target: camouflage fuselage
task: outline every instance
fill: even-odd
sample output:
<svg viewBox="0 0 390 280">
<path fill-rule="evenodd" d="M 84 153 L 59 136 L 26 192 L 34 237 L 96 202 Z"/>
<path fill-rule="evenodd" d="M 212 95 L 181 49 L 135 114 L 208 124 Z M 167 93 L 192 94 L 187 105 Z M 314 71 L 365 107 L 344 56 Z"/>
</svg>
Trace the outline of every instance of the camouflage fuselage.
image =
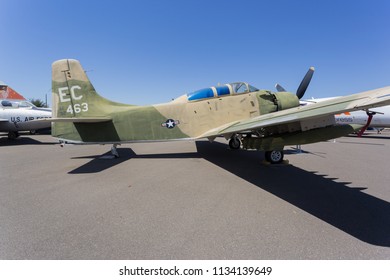
<svg viewBox="0 0 390 280">
<path fill-rule="evenodd" d="M 60 83 L 53 80 L 53 104 L 58 104 L 53 109 L 53 117 L 71 118 L 76 117 L 109 117 L 110 121 L 94 123 L 54 123 L 53 128 L 53 136 L 75 142 L 107 142 L 160 141 L 176 139 L 192 139 L 200 137 L 209 130 L 233 122 L 253 117 L 280 109 L 297 106 L 298 102 L 292 93 L 286 93 L 284 99 L 280 95 L 278 100 L 268 91 L 261 91 L 194 101 L 188 101 L 185 95 L 169 103 L 150 106 L 134 106 L 112 102 L 99 96 L 89 82 L 78 80 L 70 80 Z"/>
</svg>

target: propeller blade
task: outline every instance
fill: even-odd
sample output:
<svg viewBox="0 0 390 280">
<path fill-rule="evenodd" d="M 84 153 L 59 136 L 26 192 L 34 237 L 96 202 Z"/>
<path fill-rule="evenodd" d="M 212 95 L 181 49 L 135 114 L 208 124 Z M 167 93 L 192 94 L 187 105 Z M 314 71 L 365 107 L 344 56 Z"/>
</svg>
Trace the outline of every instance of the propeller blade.
<svg viewBox="0 0 390 280">
<path fill-rule="evenodd" d="M 306 90 L 311 80 L 315 69 L 313 68 L 315 67 L 310 67 L 300 84 L 297 90 L 296 94 L 299 99 L 300 99 L 303 97 Z"/>
<path fill-rule="evenodd" d="M 275 83 L 275 88 L 276 88 L 278 92 L 286 92 L 286 91 L 281 85 L 277 83 L 276 85 Z"/>
</svg>

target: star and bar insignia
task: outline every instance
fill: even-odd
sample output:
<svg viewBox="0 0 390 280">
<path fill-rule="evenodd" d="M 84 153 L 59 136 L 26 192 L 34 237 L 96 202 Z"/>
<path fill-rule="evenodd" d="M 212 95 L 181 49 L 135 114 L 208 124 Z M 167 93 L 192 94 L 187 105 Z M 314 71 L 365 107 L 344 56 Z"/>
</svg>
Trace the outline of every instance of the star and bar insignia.
<svg viewBox="0 0 390 280">
<path fill-rule="evenodd" d="M 167 127 L 165 128 L 171 129 L 173 128 L 180 123 L 178 120 L 169 119 L 167 120 L 163 123 L 160 125 L 163 127 Z"/>
</svg>

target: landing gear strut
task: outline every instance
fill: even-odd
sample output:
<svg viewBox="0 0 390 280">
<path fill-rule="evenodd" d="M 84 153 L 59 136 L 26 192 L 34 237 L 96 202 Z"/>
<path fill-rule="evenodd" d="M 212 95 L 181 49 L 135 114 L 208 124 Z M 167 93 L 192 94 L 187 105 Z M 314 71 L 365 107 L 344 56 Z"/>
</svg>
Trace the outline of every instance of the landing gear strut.
<svg viewBox="0 0 390 280">
<path fill-rule="evenodd" d="M 272 150 L 274 151 L 266 151 L 265 153 L 265 157 L 266 161 L 272 164 L 278 164 L 282 162 L 284 157 L 284 152 L 282 151 Z"/>
<path fill-rule="evenodd" d="M 111 153 L 115 158 L 119 158 L 119 153 L 117 152 L 117 148 L 118 144 L 113 144 L 113 146 L 111 148 Z"/>
<path fill-rule="evenodd" d="M 229 141 L 229 146 L 232 150 L 236 150 L 240 148 L 241 144 L 241 143 L 240 139 L 238 135 L 234 135 L 234 137 L 233 135 Z"/>
<path fill-rule="evenodd" d="M 369 126 L 371 122 L 373 117 L 376 113 L 377 112 L 366 111 L 366 113 L 368 117 L 366 125 L 358 132 L 357 136 L 360 137 L 361 137 Z"/>
</svg>

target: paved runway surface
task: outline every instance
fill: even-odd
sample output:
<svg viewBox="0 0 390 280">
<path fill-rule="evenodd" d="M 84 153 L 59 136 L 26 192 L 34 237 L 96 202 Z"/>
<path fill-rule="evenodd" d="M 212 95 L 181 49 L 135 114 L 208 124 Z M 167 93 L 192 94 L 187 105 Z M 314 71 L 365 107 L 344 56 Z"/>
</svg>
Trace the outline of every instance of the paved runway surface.
<svg viewBox="0 0 390 280">
<path fill-rule="evenodd" d="M 213 143 L 205 141 L 121 145 L 119 149 L 122 158 L 111 160 L 98 159 L 109 150 L 110 146 L 66 146 L 62 149 L 50 135 L 23 136 L 16 141 L 10 142 L 1 134 L 0 142 L 0 259 L 390 259 L 390 131 L 378 136 L 372 133 L 366 138 L 346 137 L 332 141 L 303 146 L 304 153 L 295 154 L 290 146 L 285 157 L 290 161 L 290 165 L 270 166 L 262 164 L 263 152 L 231 151 L 223 140 Z"/>
</svg>

